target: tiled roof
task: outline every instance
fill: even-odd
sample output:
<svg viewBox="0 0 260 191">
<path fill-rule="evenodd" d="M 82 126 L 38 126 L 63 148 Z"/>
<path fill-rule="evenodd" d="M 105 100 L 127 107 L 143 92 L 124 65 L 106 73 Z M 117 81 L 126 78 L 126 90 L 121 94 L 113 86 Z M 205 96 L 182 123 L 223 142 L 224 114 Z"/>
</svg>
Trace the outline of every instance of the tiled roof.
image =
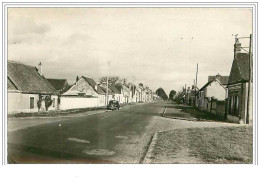
<svg viewBox="0 0 260 191">
<path fill-rule="evenodd" d="M 102 90 L 106 93 L 107 89 L 106 90 L 106 86 L 101 86 L 103 85 L 100 86 Z M 108 86 L 108 92 L 109 94 L 113 93 L 113 92 Z"/>
<path fill-rule="evenodd" d="M 56 91 L 54 87 L 49 83 L 47 79 L 40 75 L 35 67 L 12 61 L 8 61 L 7 69 L 7 73 L 8 77 L 15 87 L 22 92 L 27 93 L 31 93 L 54 94 Z"/>
<path fill-rule="evenodd" d="M 120 91 L 114 86 L 116 85 L 109 85 L 109 87 L 114 93 L 119 94 L 120 94 Z"/>
<path fill-rule="evenodd" d="M 53 87 L 57 90 L 62 90 L 66 84 L 67 80 L 65 79 L 47 79 Z"/>
<path fill-rule="evenodd" d="M 232 66 L 230 73 L 230 75 L 229 79 L 228 84 L 232 84 L 243 81 L 249 81 L 249 54 L 245 53 L 238 53 L 236 57 L 234 58 Z"/>
<path fill-rule="evenodd" d="M 122 84 L 115 84 L 115 87 L 120 93 L 122 89 Z"/>
<path fill-rule="evenodd" d="M 92 79 L 84 76 L 82 76 L 88 83 L 98 94 L 103 94 L 107 92 L 104 92 L 102 88 Z M 97 84 L 97 89 L 95 89 L 95 87 Z"/>
</svg>

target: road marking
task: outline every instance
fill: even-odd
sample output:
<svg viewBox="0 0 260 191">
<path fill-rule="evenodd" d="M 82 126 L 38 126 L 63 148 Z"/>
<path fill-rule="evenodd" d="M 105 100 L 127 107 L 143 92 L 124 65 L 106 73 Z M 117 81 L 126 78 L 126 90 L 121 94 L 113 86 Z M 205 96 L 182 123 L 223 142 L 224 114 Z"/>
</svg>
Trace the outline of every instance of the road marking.
<svg viewBox="0 0 260 191">
<path fill-rule="evenodd" d="M 72 141 L 80 143 L 91 143 L 89 141 L 75 138 L 68 138 L 69 141 Z"/>
<path fill-rule="evenodd" d="M 114 137 L 118 139 L 125 140 L 129 138 L 126 136 L 122 136 L 118 135 L 120 136 L 116 136 Z"/>
<path fill-rule="evenodd" d="M 105 156 L 103 155 L 110 156 L 111 156 L 115 154 L 115 153 L 116 152 L 105 149 L 96 149 L 89 151 L 90 150 L 85 150 L 81 151 L 85 154 L 90 155 L 94 155 L 101 156 L 99 155 Z"/>
</svg>

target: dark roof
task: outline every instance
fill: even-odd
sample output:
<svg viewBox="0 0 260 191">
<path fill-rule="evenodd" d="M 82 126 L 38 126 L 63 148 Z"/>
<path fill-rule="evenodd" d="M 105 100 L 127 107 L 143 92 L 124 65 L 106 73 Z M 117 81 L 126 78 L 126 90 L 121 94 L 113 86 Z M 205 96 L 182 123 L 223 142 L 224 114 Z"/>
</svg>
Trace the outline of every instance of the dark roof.
<svg viewBox="0 0 260 191">
<path fill-rule="evenodd" d="M 101 86 L 103 85 L 100 86 L 102 90 L 106 93 L 107 89 L 106 90 L 106 86 Z M 108 92 L 109 94 L 113 93 L 113 92 L 108 86 Z"/>
<path fill-rule="evenodd" d="M 116 85 L 109 85 L 109 87 L 114 93 L 119 94 L 121 92 L 114 86 Z"/>
<path fill-rule="evenodd" d="M 249 81 L 249 54 L 247 53 L 237 53 L 237 54 L 233 61 L 232 66 L 230 73 L 228 84 L 232 84 L 237 83 L 243 81 Z"/>
<path fill-rule="evenodd" d="M 9 78 L 8 76 L 8 83 L 7 81 L 8 90 L 19 90 L 17 88 L 12 82 Z"/>
<path fill-rule="evenodd" d="M 8 77 L 15 87 L 22 92 L 27 93 L 35 93 L 50 94 L 54 94 L 56 91 L 54 87 L 48 82 L 49 81 L 39 74 L 36 67 L 30 66 L 17 62 L 12 61 L 8 61 L 8 66 L 7 73 Z"/>
<path fill-rule="evenodd" d="M 102 89 L 93 79 L 83 76 L 82 76 L 94 90 L 99 94 L 104 94 L 105 93 Z M 95 89 L 95 87 L 97 84 L 97 89 Z"/>
<path fill-rule="evenodd" d="M 115 87 L 120 93 L 122 89 L 122 84 L 115 84 Z"/>
<path fill-rule="evenodd" d="M 53 87 L 57 90 L 62 90 L 65 86 L 67 82 L 67 80 L 65 79 L 47 79 Z"/>
<path fill-rule="evenodd" d="M 220 81 L 222 85 L 227 85 L 228 84 L 229 76 L 225 76 L 217 75 L 215 76 L 208 76 L 208 82 L 210 82 L 214 80 L 214 78 L 216 78 L 217 77 L 219 81 Z"/>
</svg>

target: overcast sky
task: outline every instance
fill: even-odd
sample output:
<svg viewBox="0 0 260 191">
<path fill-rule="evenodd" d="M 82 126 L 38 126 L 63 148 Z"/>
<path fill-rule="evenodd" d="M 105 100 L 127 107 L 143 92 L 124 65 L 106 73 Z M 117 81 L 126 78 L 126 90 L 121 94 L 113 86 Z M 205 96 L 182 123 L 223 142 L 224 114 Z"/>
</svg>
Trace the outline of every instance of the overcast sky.
<svg viewBox="0 0 260 191">
<path fill-rule="evenodd" d="M 44 75 L 48 78 L 65 78 L 71 83 L 75 82 L 76 76 L 88 76 L 97 80 L 108 73 L 107 61 L 110 61 L 110 74 L 125 78 L 130 82 L 135 76 L 135 82 L 141 82 L 155 91 L 159 87 L 165 88 L 167 95 L 171 89 L 178 90 L 186 83 L 188 87 L 192 85 L 196 74 L 196 64 L 199 63 L 198 86 L 203 86 L 207 81 L 207 77 L 218 73 L 222 75 L 229 75 L 233 58 L 234 33 L 240 36 L 248 36 L 252 31 L 252 14 L 251 9 L 195 8 L 70 8 L 8 8 L 8 59 L 35 66 L 42 62 Z M 241 45 L 249 45 L 246 41 Z"/>
</svg>

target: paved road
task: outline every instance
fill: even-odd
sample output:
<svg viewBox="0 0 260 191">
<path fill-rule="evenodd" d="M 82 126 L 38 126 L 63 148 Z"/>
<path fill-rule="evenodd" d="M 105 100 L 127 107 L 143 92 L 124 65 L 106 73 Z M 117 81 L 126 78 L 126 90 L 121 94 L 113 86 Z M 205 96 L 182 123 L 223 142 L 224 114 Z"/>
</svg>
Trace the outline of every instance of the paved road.
<svg viewBox="0 0 260 191">
<path fill-rule="evenodd" d="M 46 118 L 46 123 L 41 121 L 37 126 L 37 118 L 34 126 L 30 120 L 30 127 L 12 131 L 8 131 L 8 159 L 10 163 L 98 163 L 137 163 L 146 151 L 143 140 L 146 129 L 154 116 L 158 116 L 163 109 L 165 103 L 151 103 L 147 104 L 142 104 L 123 107 L 121 110 L 95 114 L 96 115 L 80 115 L 68 118 L 54 119 L 50 119 Z M 19 126 L 19 120 L 12 123 L 12 129 L 18 129 L 13 126 Z"/>
</svg>

